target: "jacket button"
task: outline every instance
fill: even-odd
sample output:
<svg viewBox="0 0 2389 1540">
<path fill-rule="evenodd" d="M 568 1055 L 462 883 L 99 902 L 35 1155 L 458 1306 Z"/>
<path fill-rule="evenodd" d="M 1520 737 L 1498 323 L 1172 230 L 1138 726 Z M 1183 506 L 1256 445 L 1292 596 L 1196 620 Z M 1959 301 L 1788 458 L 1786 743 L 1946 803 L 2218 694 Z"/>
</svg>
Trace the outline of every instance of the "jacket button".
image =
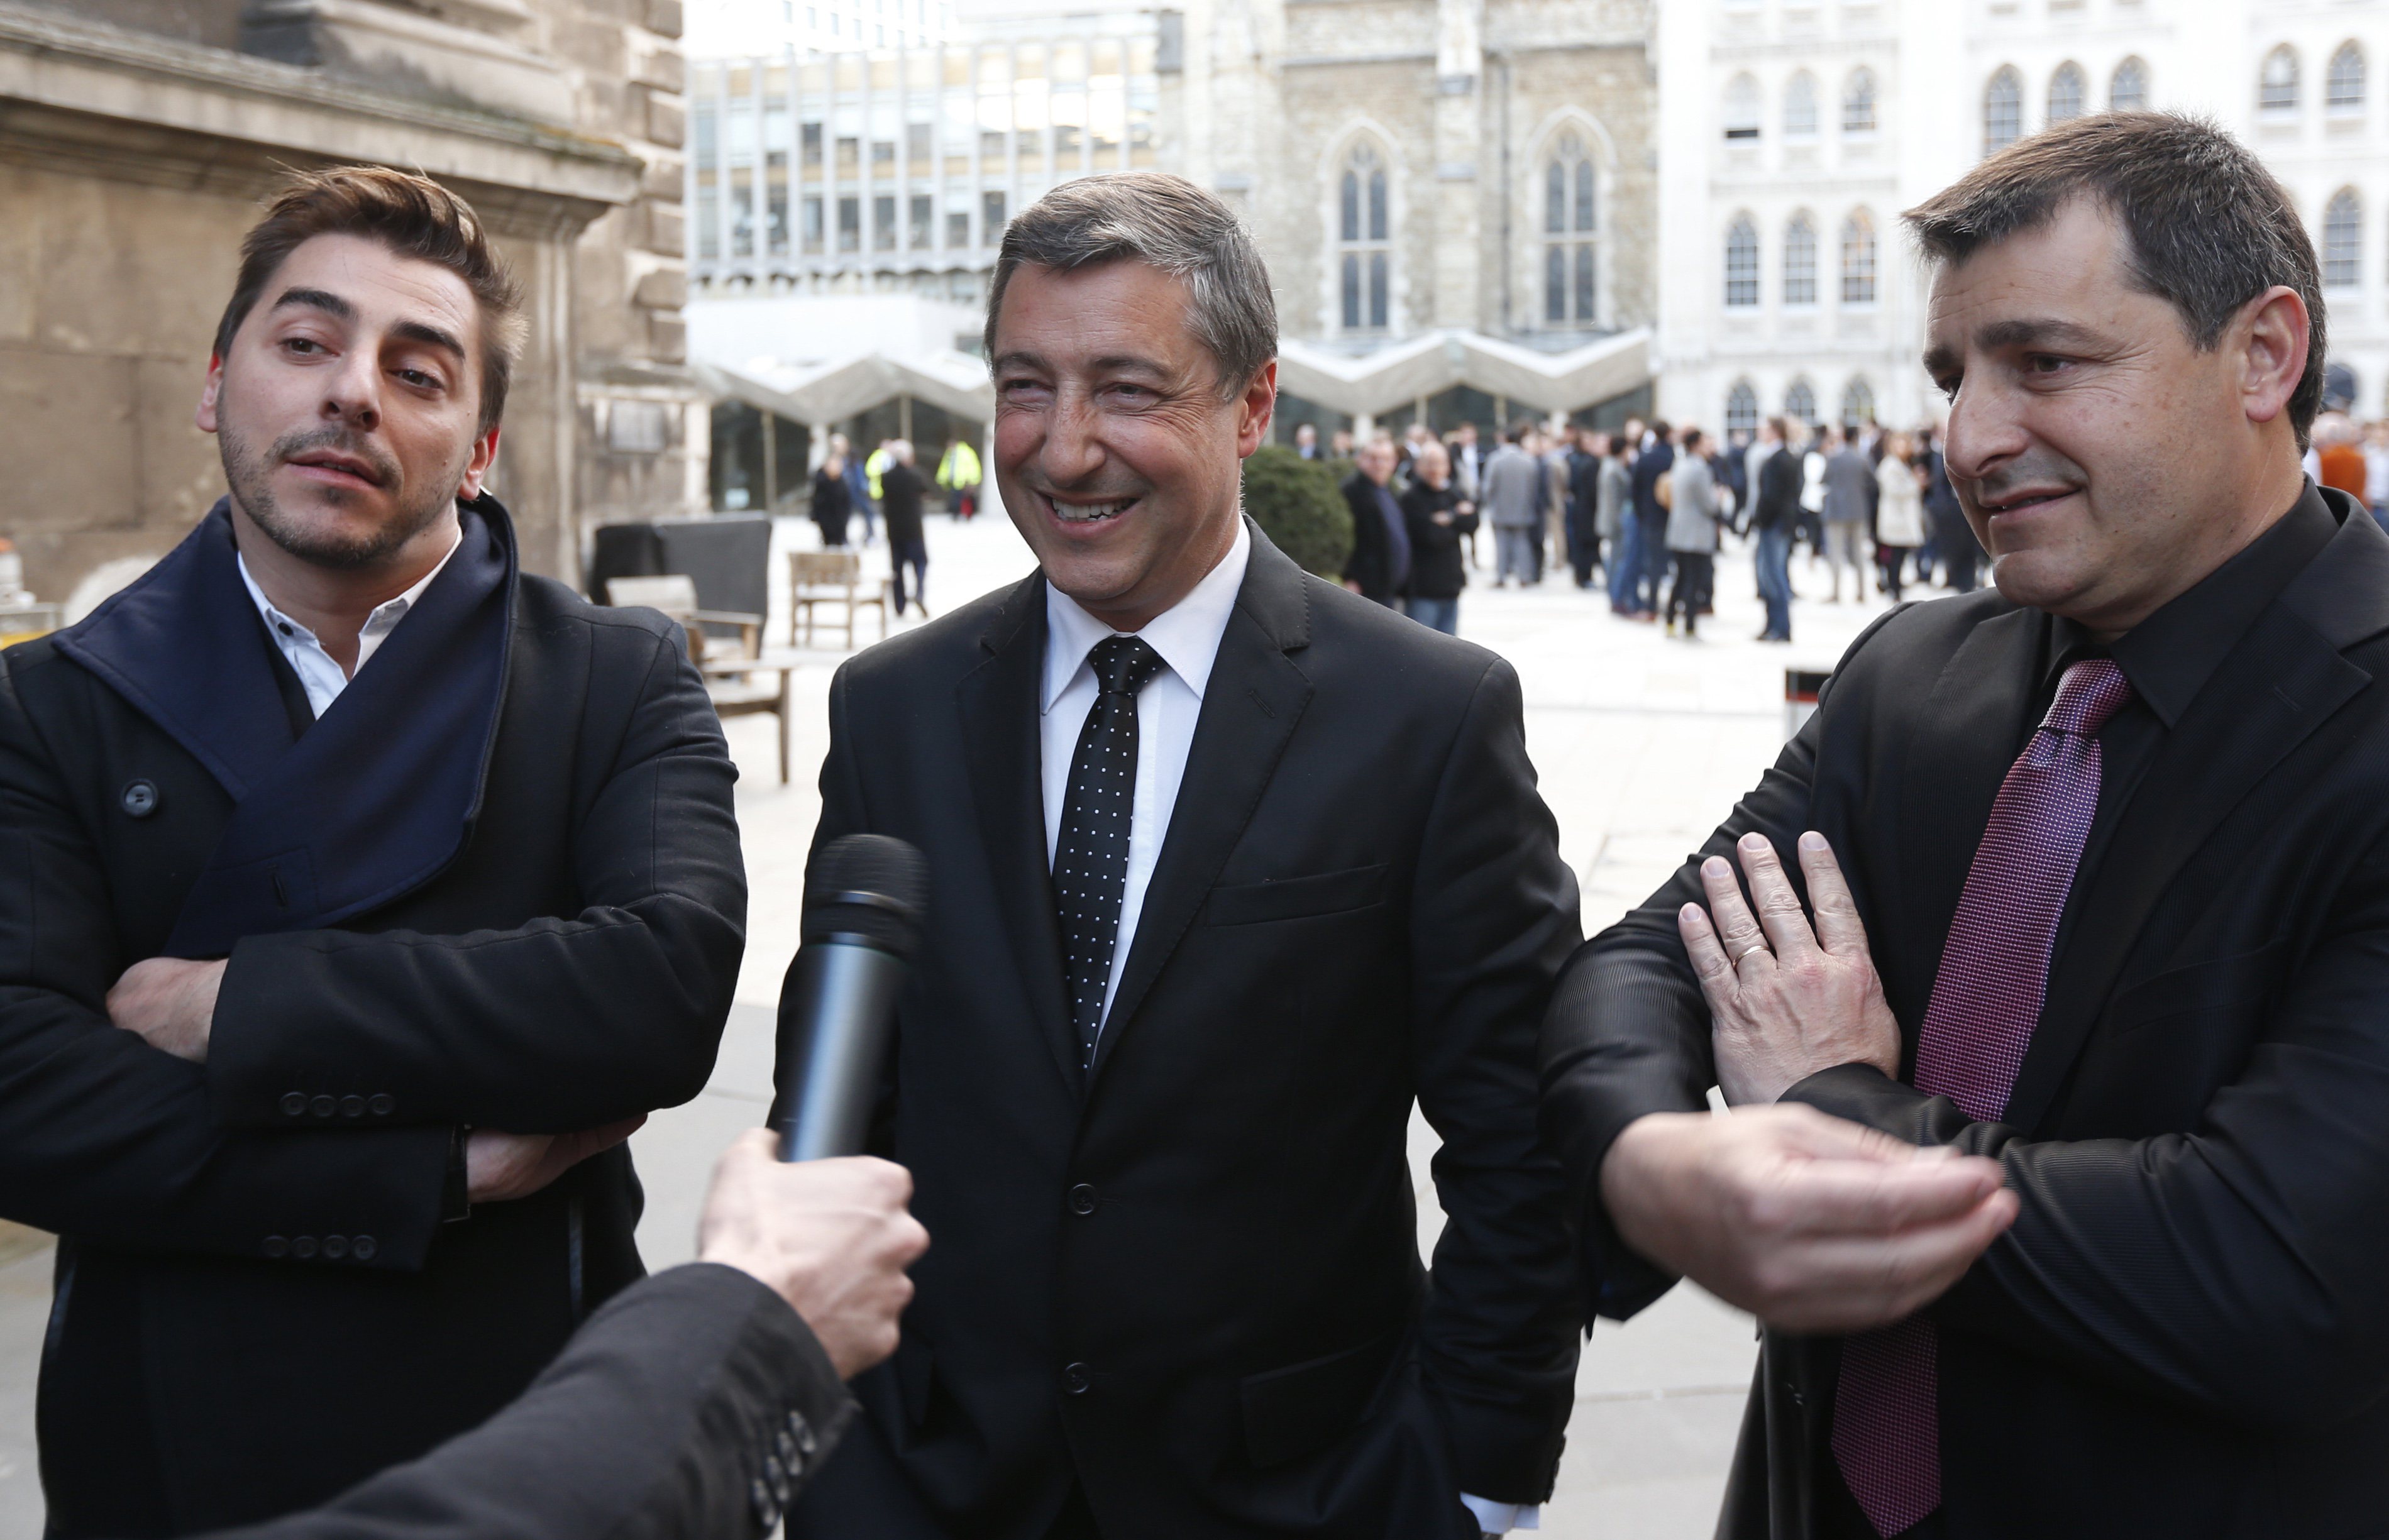
<svg viewBox="0 0 2389 1540">
<path fill-rule="evenodd" d="M 750 1483 L 749 1495 L 754 1515 L 761 1529 L 767 1533 L 776 1527 L 781 1518 L 780 1509 L 771 1490 L 760 1477 Z"/>
<path fill-rule="evenodd" d="M 361 1262 L 369 1261 L 377 1254 L 377 1245 L 374 1238 L 369 1235 L 358 1235 L 351 1239 L 350 1249 L 352 1256 Z"/>
<path fill-rule="evenodd" d="M 787 1425 L 795 1440 L 798 1451 L 809 1457 L 816 1453 L 819 1447 L 818 1439 L 800 1411 L 793 1408 L 787 1414 Z"/>
<path fill-rule="evenodd" d="M 395 1103 L 393 1097 L 387 1093 L 376 1093 L 366 1100 L 367 1110 L 376 1117 L 385 1117 L 390 1115 L 394 1110 Z"/>
<path fill-rule="evenodd" d="M 324 1238 L 322 1244 L 322 1255 L 330 1260 L 340 1260 L 348 1254 L 349 1241 L 345 1236 L 333 1235 Z"/>
<path fill-rule="evenodd" d="M 160 799 L 159 789 L 153 782 L 145 778 L 134 780 L 126 784 L 121 794 L 121 806 L 125 813 L 135 819 L 145 819 L 152 815 L 158 808 Z"/>
<path fill-rule="evenodd" d="M 334 1115 L 338 1104 L 335 1098 L 326 1093 L 313 1098 L 310 1105 L 313 1115 L 318 1118 L 327 1119 Z"/>
<path fill-rule="evenodd" d="M 343 1116 L 353 1119 L 364 1116 L 366 1110 L 366 1100 L 359 1095 L 351 1094 L 342 1098 L 340 1101 L 340 1111 Z"/>
<path fill-rule="evenodd" d="M 262 1249 L 265 1255 L 273 1259 L 282 1259 L 289 1254 L 290 1244 L 287 1238 L 277 1235 L 270 1235 L 263 1239 Z"/>
<path fill-rule="evenodd" d="M 1092 1215 L 1097 1210 L 1099 1201 L 1097 1190 L 1093 1186 L 1082 1183 L 1071 1187 L 1067 1196 L 1067 1206 L 1073 1215 L 1084 1216 Z"/>
<path fill-rule="evenodd" d="M 280 1109 L 286 1116 L 296 1117 L 303 1116 L 307 1112 L 309 1100 L 305 1093 L 295 1090 L 282 1095 L 279 1103 Z"/>
<path fill-rule="evenodd" d="M 291 1240 L 291 1255 L 302 1260 L 311 1259 L 316 1255 L 318 1248 L 318 1241 L 313 1236 L 300 1236 Z"/>
<path fill-rule="evenodd" d="M 1063 1375 L 1064 1387 L 1067 1393 L 1072 1395 L 1085 1394 L 1092 1387 L 1094 1371 L 1085 1363 L 1071 1363 L 1065 1368 Z"/>
</svg>

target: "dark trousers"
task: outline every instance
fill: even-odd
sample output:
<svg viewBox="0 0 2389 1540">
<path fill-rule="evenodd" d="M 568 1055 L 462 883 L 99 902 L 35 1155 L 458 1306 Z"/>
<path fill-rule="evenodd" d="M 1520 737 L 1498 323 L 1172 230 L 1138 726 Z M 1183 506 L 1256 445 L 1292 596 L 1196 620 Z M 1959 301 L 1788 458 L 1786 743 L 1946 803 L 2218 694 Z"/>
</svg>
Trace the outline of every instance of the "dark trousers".
<svg viewBox="0 0 2389 1540">
<path fill-rule="evenodd" d="M 899 541 L 891 536 L 891 562 L 894 588 L 894 608 L 898 616 L 904 614 L 907 598 L 905 580 L 906 566 L 910 565 L 913 574 L 912 598 L 926 617 L 926 556 L 925 541 L 919 535 Z"/>
<path fill-rule="evenodd" d="M 1634 585 L 1632 608 L 1642 614 L 1656 614 L 1660 608 L 1662 586 L 1669 568 L 1670 555 L 1665 541 L 1666 515 L 1664 512 L 1656 518 L 1637 515 L 1637 522 L 1643 560 Z"/>
<path fill-rule="evenodd" d="M 1671 626 L 1680 614 L 1687 636 L 1694 633 L 1698 616 L 1709 604 L 1714 573 L 1714 554 L 1709 553 L 1673 552 L 1674 578 L 1667 598 L 1666 618 Z"/>
<path fill-rule="evenodd" d="M 1884 575 L 1884 592 L 1894 604 L 1900 602 L 1902 597 L 1904 569 L 1913 548 L 1882 545 L 1877 545 L 1877 557 Z"/>
<path fill-rule="evenodd" d="M 1790 610 L 1791 589 L 1788 566 L 1791 545 L 1791 529 L 1781 525 L 1757 530 L 1756 548 L 1756 563 L 1758 595 L 1766 605 L 1767 623 L 1761 637 L 1768 640 L 1789 641 L 1791 633 Z"/>
<path fill-rule="evenodd" d="M 1612 609 L 1620 614 L 1630 614 L 1635 606 L 1635 589 L 1640 577 L 1642 556 L 1640 521 L 1629 516 L 1621 520 L 1618 533 L 1613 542 L 1609 559 L 1608 586 Z"/>
</svg>

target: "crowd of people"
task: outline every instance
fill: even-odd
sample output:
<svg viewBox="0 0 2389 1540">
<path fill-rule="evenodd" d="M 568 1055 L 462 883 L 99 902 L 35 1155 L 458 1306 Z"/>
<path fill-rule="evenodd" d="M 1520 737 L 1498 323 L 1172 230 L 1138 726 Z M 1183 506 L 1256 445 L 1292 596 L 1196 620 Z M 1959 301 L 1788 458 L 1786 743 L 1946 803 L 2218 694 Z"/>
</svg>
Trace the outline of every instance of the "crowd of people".
<svg viewBox="0 0 2389 1540">
<path fill-rule="evenodd" d="M 910 601 L 926 618 L 926 546 L 921 520 L 926 483 L 916 467 L 916 448 L 903 438 L 885 439 L 868 457 L 855 455 L 850 436 L 835 432 L 812 477 L 810 514 L 825 550 L 843 551 L 849 545 L 850 519 L 860 516 L 862 526 L 862 544 L 870 545 L 876 538 L 875 514 L 886 521 L 893 578 L 892 599 L 896 615 L 904 615 L 908 601 L 907 574 L 911 576 Z M 975 516 L 982 476 L 980 461 L 967 440 L 957 438 L 948 443 L 934 477 L 948 495 L 950 510 L 962 520 Z"/>
<path fill-rule="evenodd" d="M 1449 633 L 1456 633 L 1459 596 L 1472 570 L 1489 575 L 1492 587 L 1540 585 L 1558 556 L 1580 590 L 1604 589 L 1614 613 L 1690 639 L 1713 607 L 1716 556 L 1727 535 L 1751 543 L 1766 622 L 1758 641 L 1790 642 L 1794 550 L 1805 546 L 1811 570 L 1822 565 L 1828 601 L 1866 598 L 1871 568 L 1875 593 L 1898 603 L 1910 584 L 1939 583 L 1960 593 L 1978 587 L 1983 554 L 1944 468 L 1936 430 L 1883 431 L 1871 425 L 1817 426 L 1781 416 L 1720 439 L 1699 428 L 1630 417 L 1615 432 L 1528 420 L 1513 423 L 1488 450 L 1474 422 L 1438 438 L 1421 422 L 1358 442 L 1339 430 L 1322 449 L 1312 424 L 1297 428 L 1296 448 L 1305 457 L 1352 462 L 1342 487 L 1354 518 L 1354 551 L 1344 575 L 1347 586 Z M 2389 491 L 2389 442 L 2374 442 L 2372 486 Z M 2354 493 L 2362 498 L 2366 454 L 2357 454 Z M 1490 553 L 1479 553 L 1476 534 L 1490 529 Z"/>
</svg>

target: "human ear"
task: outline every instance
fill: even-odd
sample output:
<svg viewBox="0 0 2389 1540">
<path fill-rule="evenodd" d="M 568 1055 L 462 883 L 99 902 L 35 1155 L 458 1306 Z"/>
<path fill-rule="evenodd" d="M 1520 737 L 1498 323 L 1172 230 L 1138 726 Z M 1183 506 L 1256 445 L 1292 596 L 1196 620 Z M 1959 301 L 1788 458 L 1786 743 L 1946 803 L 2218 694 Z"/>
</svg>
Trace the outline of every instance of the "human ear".
<svg viewBox="0 0 2389 1540">
<path fill-rule="evenodd" d="M 2233 328 L 2241 361 L 2241 391 L 2244 412 L 2252 423 L 2269 423 L 2285 412 L 2306 369 L 2310 338 L 2308 311 L 2302 298 L 2292 288 L 2278 285 L 2245 304 Z"/>
<path fill-rule="evenodd" d="M 218 404 L 222 388 L 224 366 L 222 355 L 211 351 L 205 384 L 195 414 L 195 425 L 202 432 L 212 434 L 218 432 Z"/>
<path fill-rule="evenodd" d="M 1249 457 L 1266 439 L 1275 412 L 1277 363 L 1272 358 L 1258 371 L 1245 388 L 1238 403 L 1238 453 L 1240 458 Z"/>
<path fill-rule="evenodd" d="M 501 430 L 499 426 L 492 426 L 476 440 L 456 495 L 460 501 L 468 502 L 476 500 L 481 494 L 485 476 L 493 460 Z"/>
</svg>

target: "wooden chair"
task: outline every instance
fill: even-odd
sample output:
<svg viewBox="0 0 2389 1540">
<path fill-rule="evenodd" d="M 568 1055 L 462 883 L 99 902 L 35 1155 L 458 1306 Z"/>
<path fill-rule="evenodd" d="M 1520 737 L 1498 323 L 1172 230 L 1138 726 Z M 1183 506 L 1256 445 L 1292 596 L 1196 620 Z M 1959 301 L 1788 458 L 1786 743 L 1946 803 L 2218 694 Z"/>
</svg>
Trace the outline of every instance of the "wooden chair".
<svg viewBox="0 0 2389 1540">
<path fill-rule="evenodd" d="M 780 783 L 789 781 L 791 700 L 790 673 L 798 661 L 785 655 L 767 659 L 760 649 L 763 617 L 740 613 L 706 611 L 696 608 L 694 580 L 683 575 L 612 579 L 607 585 L 607 600 L 617 606 L 633 605 L 656 609 L 685 627 L 691 656 L 706 681 L 709 695 L 721 718 L 769 712 L 776 715 Z M 706 623 L 738 627 L 739 639 L 708 639 L 703 628 Z"/>
<path fill-rule="evenodd" d="M 843 605 L 845 647 L 853 650 L 858 609 L 868 607 L 877 611 L 882 640 L 888 632 L 888 602 L 885 591 L 873 594 L 862 592 L 862 557 L 855 552 L 824 551 L 790 553 L 791 645 L 812 645 L 816 608 L 824 603 Z"/>
</svg>

